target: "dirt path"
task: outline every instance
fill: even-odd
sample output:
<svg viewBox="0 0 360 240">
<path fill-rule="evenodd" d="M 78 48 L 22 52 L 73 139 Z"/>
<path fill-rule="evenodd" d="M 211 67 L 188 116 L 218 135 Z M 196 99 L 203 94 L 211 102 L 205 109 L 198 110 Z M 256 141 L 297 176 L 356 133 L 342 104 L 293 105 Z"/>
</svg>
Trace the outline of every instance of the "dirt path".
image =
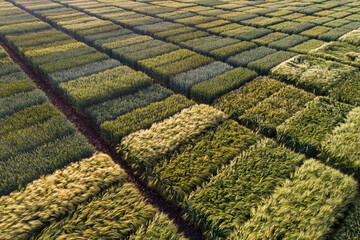
<svg viewBox="0 0 360 240">
<path fill-rule="evenodd" d="M 151 188 L 137 176 L 133 173 L 135 172 L 121 154 L 117 153 L 115 147 L 105 140 L 98 130 L 96 126 L 88 120 L 86 116 L 71 105 L 68 100 L 43 77 L 35 72 L 29 63 L 12 49 L 1 37 L 0 40 L 0 44 L 7 52 L 10 56 L 21 68 L 47 96 L 52 104 L 58 109 L 65 114 L 68 120 L 73 123 L 78 130 L 86 137 L 91 144 L 95 146 L 96 150 L 109 154 L 115 162 L 121 166 L 127 173 L 129 182 L 134 183 L 148 203 L 152 204 L 152 205 L 168 215 L 178 227 L 179 231 L 183 232 L 186 237 L 193 240 L 204 239 L 202 232 L 189 222 L 184 220 L 182 217 L 181 208 L 171 203 L 161 196 L 158 192 Z"/>
</svg>

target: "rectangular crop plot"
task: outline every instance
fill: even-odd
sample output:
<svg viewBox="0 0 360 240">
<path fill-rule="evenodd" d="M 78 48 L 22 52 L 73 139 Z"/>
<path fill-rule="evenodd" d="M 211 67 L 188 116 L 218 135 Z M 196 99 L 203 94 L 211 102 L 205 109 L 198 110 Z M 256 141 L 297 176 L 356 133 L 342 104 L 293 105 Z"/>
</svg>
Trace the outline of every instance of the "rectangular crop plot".
<svg viewBox="0 0 360 240">
<path fill-rule="evenodd" d="M 187 145 L 177 154 L 172 154 L 166 161 L 156 164 L 152 172 L 152 175 L 148 178 L 149 184 L 159 190 L 168 199 L 176 202 L 181 203 L 186 196 L 198 186 L 210 178 L 223 165 L 227 164 L 236 156 L 251 145 L 257 142 L 260 138 L 259 136 L 232 120 L 228 120 L 214 130 L 201 135 L 196 142 Z"/>
<path fill-rule="evenodd" d="M 249 50 L 256 47 L 257 46 L 255 43 L 249 42 L 244 42 L 246 41 L 234 44 L 216 49 L 213 50 L 209 52 L 209 54 L 217 59 L 225 59 L 231 56 L 244 51 Z"/>
<path fill-rule="evenodd" d="M 189 94 L 191 87 L 196 84 L 207 80 L 232 69 L 233 69 L 233 67 L 226 63 L 220 62 L 221 61 L 216 61 L 204 66 L 191 70 L 190 71 L 181 73 L 175 76 L 170 78 L 170 87 L 186 95 Z"/>
<path fill-rule="evenodd" d="M 330 157 L 329 162 L 332 166 L 341 170 L 346 173 L 353 174 L 355 175 L 356 179 L 360 179 L 360 143 L 359 138 L 360 130 L 360 108 L 358 107 L 352 110 L 347 116 L 344 123 L 334 129 L 334 131 L 325 138 L 321 145 L 322 145 L 323 155 Z"/>
<path fill-rule="evenodd" d="M 345 120 L 346 116 L 354 107 L 354 106 L 335 101 L 326 97 L 317 97 L 306 105 L 306 108 L 298 112 L 291 118 L 287 120 L 276 129 L 278 134 L 277 138 L 283 142 L 295 147 L 300 150 L 305 152 L 312 153 L 319 151 L 321 146 L 321 142 L 325 139 L 326 135 L 329 134 L 339 125 Z"/>
<path fill-rule="evenodd" d="M 58 170 L 52 174 L 30 183 L 27 188 L 17 191 L 10 195 L 0 198 L 1 207 L 0 210 L 0 236 L 6 236 L 11 239 L 16 239 L 20 238 L 25 239 L 35 237 L 38 233 L 39 229 L 43 228 L 52 222 L 57 220 L 75 209 L 77 205 L 89 199 L 100 192 L 101 190 L 117 182 L 124 182 L 126 175 L 124 171 L 116 164 L 112 160 L 108 155 L 102 154 L 95 154 L 90 158 L 84 159 L 76 163 L 73 163 L 64 169 Z M 17 208 L 21 208 L 21 211 L 13 211 Z M 19 224 L 23 226 L 19 228 Z"/>
<path fill-rule="evenodd" d="M 203 56 L 192 51 L 185 49 L 181 49 L 169 53 L 158 56 L 157 57 L 139 61 L 140 66 L 144 68 L 146 71 L 159 77 L 164 81 L 167 82 L 171 76 L 208 64 L 214 60 L 208 57 Z"/>
<path fill-rule="evenodd" d="M 209 129 L 214 128 L 224 121 L 228 117 L 224 113 L 207 105 L 202 104 L 200 105 L 194 105 L 188 108 L 184 109 L 179 113 L 161 122 L 153 124 L 148 130 L 141 130 L 131 134 L 122 140 L 119 148 L 125 155 L 128 161 L 132 164 L 134 168 L 145 176 L 151 173 L 151 169 L 159 162 L 171 152 L 175 150 L 182 145 L 187 143 L 202 133 Z"/>
<path fill-rule="evenodd" d="M 191 88 L 191 97 L 199 101 L 206 103 L 210 103 L 218 97 L 230 91 L 239 87 L 245 83 L 251 80 L 257 76 L 257 73 L 251 70 L 244 68 L 239 67 L 232 70 L 228 71 L 223 74 L 217 76 L 206 81 L 204 81 L 195 85 Z"/>
<path fill-rule="evenodd" d="M 295 53 L 283 51 L 279 51 L 272 54 L 265 56 L 265 57 L 255 61 L 251 62 L 247 65 L 249 68 L 254 70 L 261 74 L 267 74 L 270 69 L 296 55 Z"/>
<path fill-rule="evenodd" d="M 286 50 L 289 48 L 299 44 L 308 40 L 309 38 L 305 36 L 297 35 L 291 35 L 289 36 L 284 38 L 270 43 L 267 45 L 270 47 L 282 50 Z"/>
<path fill-rule="evenodd" d="M 108 100 L 112 98 L 118 97 L 133 93 L 140 89 L 151 85 L 151 79 L 144 73 L 135 71 L 128 67 L 124 66 L 120 66 L 109 70 L 88 76 L 65 82 L 59 84 L 59 88 L 67 95 L 74 104 L 80 108 L 82 108 Z"/>
<path fill-rule="evenodd" d="M 226 239 L 234 229 L 234 227 L 242 224 L 249 219 L 251 208 L 255 207 L 265 198 L 271 195 L 274 191 L 276 187 L 290 177 L 297 167 L 305 160 L 305 156 L 298 154 L 278 145 L 273 140 L 265 139 L 260 142 L 234 159 L 207 183 L 191 193 L 184 203 L 184 209 L 187 218 L 201 227 L 205 232 L 208 237 L 219 239 Z"/>
<path fill-rule="evenodd" d="M 360 67 L 360 46 L 356 46 L 348 43 L 342 42 L 332 42 L 328 44 L 326 44 L 310 52 L 311 55 L 323 58 L 329 60 L 331 60 L 339 62 L 346 64 L 352 65 L 356 67 Z"/>
<path fill-rule="evenodd" d="M 244 114 L 246 110 L 251 108 L 255 106 L 260 102 L 269 97 L 273 94 L 277 92 L 286 85 L 286 84 L 268 77 L 259 77 L 245 84 L 239 88 L 228 93 L 215 100 L 213 104 L 214 107 L 223 111 L 232 117 L 237 118 Z"/>
<path fill-rule="evenodd" d="M 354 45 L 359 46 L 360 44 L 360 29 L 356 29 L 358 30 L 354 30 L 346 34 L 339 38 L 340 41 L 342 41 L 350 43 Z"/>
<path fill-rule="evenodd" d="M 251 219 L 242 226 L 231 235 L 230 239 L 321 239 L 328 235 L 331 231 L 331 227 L 346 209 L 347 204 L 351 202 L 355 195 L 357 186 L 357 182 L 352 178 L 311 158 L 302 167 L 297 170 L 291 180 L 286 181 L 283 185 L 277 188 L 271 197 L 270 197 L 257 207 L 252 213 Z"/>
<path fill-rule="evenodd" d="M 359 79 L 359 71 L 354 67 L 331 61 L 324 60 L 320 58 L 316 58 L 309 56 L 299 55 L 280 64 L 271 70 L 271 75 L 280 80 L 292 83 L 301 88 L 320 94 L 329 95 L 336 99 L 339 99 L 347 102 L 356 103 L 359 101 L 359 94 L 360 87 L 358 83 L 355 79 Z"/>
<path fill-rule="evenodd" d="M 92 119 L 96 124 L 100 124 L 106 121 L 113 120 L 120 116 L 128 113 L 136 109 L 144 107 L 154 102 L 161 101 L 173 94 L 172 91 L 157 84 L 155 84 L 148 87 L 140 90 L 132 94 L 123 96 L 122 97 L 103 102 L 85 109 L 85 111 L 90 119 Z"/>
<path fill-rule="evenodd" d="M 230 45 L 235 44 L 240 42 L 241 41 L 236 39 L 230 38 L 224 38 L 217 36 L 210 36 L 208 37 L 200 38 L 192 40 L 187 41 L 183 43 L 186 46 L 191 48 L 195 51 L 201 52 L 203 54 L 209 54 L 210 51 Z"/>
<path fill-rule="evenodd" d="M 246 125 L 251 127 L 253 129 L 258 129 L 265 133 L 269 135 L 275 134 L 275 128 L 298 111 L 304 108 L 305 104 L 313 99 L 315 95 L 306 92 L 297 88 L 287 85 L 289 86 L 284 87 L 252 108 L 245 111 L 244 115 L 240 116 L 239 120 Z"/>
<path fill-rule="evenodd" d="M 306 54 L 311 50 L 315 49 L 321 46 L 326 43 L 326 42 L 319 40 L 315 39 L 311 39 L 307 41 L 299 44 L 295 46 L 288 49 L 288 50 L 304 54 Z"/>
<path fill-rule="evenodd" d="M 184 108 L 186 108 L 194 104 L 194 102 L 181 95 L 177 94 L 169 97 L 162 101 L 152 103 L 142 108 L 136 109 L 126 114 L 120 116 L 114 120 L 108 121 L 103 122 L 100 127 L 104 135 L 111 141 L 116 144 L 120 142 L 121 138 L 131 133 L 141 129 L 146 129 L 150 127 L 153 123 L 161 121 L 175 114 Z"/>
<path fill-rule="evenodd" d="M 272 54 L 276 52 L 276 50 L 271 48 L 265 47 L 262 46 L 262 47 L 255 48 L 247 51 L 245 51 L 235 55 L 228 58 L 227 61 L 228 62 L 234 65 L 239 66 L 247 66 L 247 64 L 253 61 L 255 61 L 264 57 L 268 55 Z"/>
</svg>

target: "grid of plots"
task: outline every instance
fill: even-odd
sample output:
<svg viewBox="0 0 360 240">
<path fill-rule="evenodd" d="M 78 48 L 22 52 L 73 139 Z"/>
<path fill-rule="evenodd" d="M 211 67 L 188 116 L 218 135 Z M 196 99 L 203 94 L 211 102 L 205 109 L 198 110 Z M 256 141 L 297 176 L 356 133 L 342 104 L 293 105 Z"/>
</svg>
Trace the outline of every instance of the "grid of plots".
<svg viewBox="0 0 360 240">
<path fill-rule="evenodd" d="M 181 211 L 182 218 L 199 228 L 206 239 L 324 239 L 331 235 L 336 239 L 356 239 L 360 231 L 357 217 L 360 213 L 357 189 L 360 176 L 359 108 L 360 98 L 360 13 L 360 4 L 353 0 L 259 1 L 166 0 L 162 1 L 66 0 L 0 1 L 0 37 L 77 110 L 88 118 L 102 135 L 125 157 L 135 175 Z M 98 153 L 65 117 L 49 103 L 48 99 L 8 56 L 1 48 L 0 107 L 0 192 L 1 212 L 0 234 L 9 239 L 85 238 L 90 239 L 188 239 L 166 215 L 147 203 L 135 185 L 127 180 L 126 173 L 105 154 Z"/>
</svg>

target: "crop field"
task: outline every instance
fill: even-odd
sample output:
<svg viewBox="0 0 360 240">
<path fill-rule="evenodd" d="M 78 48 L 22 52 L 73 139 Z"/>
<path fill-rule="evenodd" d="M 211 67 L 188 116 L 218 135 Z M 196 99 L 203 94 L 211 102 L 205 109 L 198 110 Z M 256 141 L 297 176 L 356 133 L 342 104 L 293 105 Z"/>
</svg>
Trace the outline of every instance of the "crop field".
<svg viewBox="0 0 360 240">
<path fill-rule="evenodd" d="M 0 240 L 60 239 L 205 240 L 360 240 L 360 2 L 355 0 L 133 0 L 0 0 Z"/>
</svg>

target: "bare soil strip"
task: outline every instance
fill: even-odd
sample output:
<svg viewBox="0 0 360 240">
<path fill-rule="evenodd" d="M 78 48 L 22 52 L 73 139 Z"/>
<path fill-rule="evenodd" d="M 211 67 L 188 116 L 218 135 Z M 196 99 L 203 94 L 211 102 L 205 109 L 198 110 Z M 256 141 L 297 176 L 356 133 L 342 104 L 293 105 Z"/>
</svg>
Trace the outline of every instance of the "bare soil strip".
<svg viewBox="0 0 360 240">
<path fill-rule="evenodd" d="M 186 237 L 193 240 L 204 239 L 202 232 L 192 224 L 182 218 L 182 209 L 168 201 L 164 198 L 155 190 L 147 186 L 147 184 L 141 180 L 134 173 L 133 169 L 121 154 L 117 153 L 115 147 L 108 142 L 104 138 L 97 129 L 95 125 L 89 121 L 85 115 L 70 104 L 67 99 L 44 78 L 41 75 L 37 74 L 26 60 L 15 52 L 1 37 L 0 39 L 0 45 L 7 51 L 10 56 L 21 68 L 47 96 L 53 105 L 66 115 L 67 119 L 74 124 L 77 129 L 86 137 L 91 144 L 95 146 L 96 150 L 109 154 L 115 162 L 121 166 L 126 172 L 128 176 L 128 181 L 134 183 L 147 202 L 151 204 L 159 210 L 167 214 L 174 222 L 178 226 L 179 231 L 183 232 Z"/>
</svg>

